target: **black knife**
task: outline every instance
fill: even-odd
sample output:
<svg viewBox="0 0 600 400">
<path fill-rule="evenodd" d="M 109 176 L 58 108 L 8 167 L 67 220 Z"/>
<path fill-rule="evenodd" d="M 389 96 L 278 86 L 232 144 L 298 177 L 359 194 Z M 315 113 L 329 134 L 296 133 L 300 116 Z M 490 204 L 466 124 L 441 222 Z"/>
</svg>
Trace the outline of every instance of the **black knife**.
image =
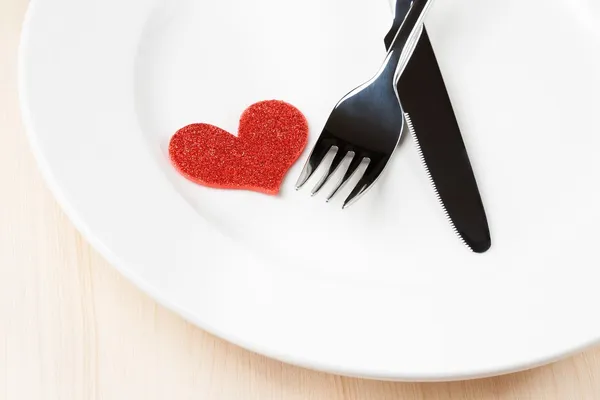
<svg viewBox="0 0 600 400">
<path fill-rule="evenodd" d="M 477 253 L 486 252 L 491 246 L 491 237 L 485 210 L 458 123 L 431 43 L 426 30 L 424 29 L 408 64 L 397 85 L 398 92 L 408 125 L 419 150 L 421 157 L 437 196 L 453 228 L 461 240 L 472 250 Z M 386 50 L 390 45 L 408 11 L 412 0 L 397 0 L 394 24 L 385 39 Z"/>
</svg>

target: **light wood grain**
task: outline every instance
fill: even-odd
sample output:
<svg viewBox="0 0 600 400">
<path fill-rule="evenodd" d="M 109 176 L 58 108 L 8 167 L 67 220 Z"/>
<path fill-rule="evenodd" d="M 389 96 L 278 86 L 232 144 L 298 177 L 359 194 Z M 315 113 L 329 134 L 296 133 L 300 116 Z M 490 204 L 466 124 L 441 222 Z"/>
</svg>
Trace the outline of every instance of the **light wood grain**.
<svg viewBox="0 0 600 400">
<path fill-rule="evenodd" d="M 305 370 L 273 361 L 238 348 L 197 329 L 158 305 L 126 281 L 97 254 L 78 234 L 58 207 L 43 183 L 25 137 L 17 103 L 16 56 L 21 23 L 27 4 L 27 0 L 0 0 L 0 399 L 12 400 L 101 399 L 261 399 L 308 400 L 457 399 L 600 399 L 600 350 L 591 350 L 582 355 L 536 370 L 497 378 L 467 382 L 428 384 L 385 383 L 345 378 Z"/>
</svg>

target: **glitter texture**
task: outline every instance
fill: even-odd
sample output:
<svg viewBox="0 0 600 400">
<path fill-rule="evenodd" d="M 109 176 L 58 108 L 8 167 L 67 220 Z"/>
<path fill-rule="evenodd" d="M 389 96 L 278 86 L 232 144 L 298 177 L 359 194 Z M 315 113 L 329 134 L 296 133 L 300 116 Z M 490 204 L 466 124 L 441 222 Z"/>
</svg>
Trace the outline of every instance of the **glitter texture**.
<svg viewBox="0 0 600 400">
<path fill-rule="evenodd" d="M 171 139 L 169 147 L 169 155 L 172 163 L 179 172 L 187 178 L 199 184 L 209 187 L 248 190 L 274 195 L 279 193 L 280 187 L 287 172 L 300 156 L 308 142 L 308 123 L 303 114 L 290 104 L 276 100 L 257 102 L 245 110 L 240 119 L 237 137 L 215 126 L 201 123 L 189 125 L 177 131 Z"/>
</svg>

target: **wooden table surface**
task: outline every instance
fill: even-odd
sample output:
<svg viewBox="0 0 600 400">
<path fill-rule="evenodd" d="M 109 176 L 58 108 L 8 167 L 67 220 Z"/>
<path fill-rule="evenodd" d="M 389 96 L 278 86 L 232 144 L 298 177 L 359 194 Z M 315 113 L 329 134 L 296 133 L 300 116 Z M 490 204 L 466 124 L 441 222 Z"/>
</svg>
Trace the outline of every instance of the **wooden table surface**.
<svg viewBox="0 0 600 400">
<path fill-rule="evenodd" d="M 301 369 L 256 355 L 211 336 L 158 305 L 122 277 L 84 241 L 59 208 L 41 178 L 25 137 L 17 100 L 16 57 L 21 25 L 28 0 L 0 0 L 0 400 L 161 399 L 276 399 L 341 400 L 370 399 L 474 399 L 600 399 L 600 350 L 590 350 L 584 354 L 532 371 L 490 379 L 465 382 L 424 384 L 388 383 L 345 378 Z"/>
</svg>

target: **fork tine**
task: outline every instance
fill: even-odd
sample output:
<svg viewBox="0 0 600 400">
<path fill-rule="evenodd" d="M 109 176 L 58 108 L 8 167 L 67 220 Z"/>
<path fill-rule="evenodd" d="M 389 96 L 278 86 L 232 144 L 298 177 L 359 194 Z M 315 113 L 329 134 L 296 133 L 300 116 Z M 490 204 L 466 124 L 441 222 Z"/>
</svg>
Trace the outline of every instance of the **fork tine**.
<svg viewBox="0 0 600 400">
<path fill-rule="evenodd" d="M 382 157 L 377 160 L 371 159 L 363 175 L 346 200 L 345 201 L 342 208 L 345 209 L 357 201 L 373 184 L 378 178 L 384 169 L 390 157 L 386 158 Z"/>
<path fill-rule="evenodd" d="M 296 190 L 300 189 L 310 178 L 328 153 L 332 146 L 331 142 L 324 140 L 321 136 L 317 141 L 300 175 L 296 184 Z"/>
<path fill-rule="evenodd" d="M 342 188 L 353 175 L 356 171 L 360 165 L 363 159 L 357 152 L 350 152 L 354 153 L 353 157 L 343 177 L 337 184 L 330 194 L 328 196 L 326 200 L 328 203 L 332 199 L 337 192 Z"/>
<path fill-rule="evenodd" d="M 313 196 L 317 194 L 321 188 L 325 185 L 331 176 L 336 172 L 347 153 L 338 146 L 336 146 L 337 150 L 335 155 L 329 167 L 323 176 L 315 186 L 311 193 Z"/>
</svg>

